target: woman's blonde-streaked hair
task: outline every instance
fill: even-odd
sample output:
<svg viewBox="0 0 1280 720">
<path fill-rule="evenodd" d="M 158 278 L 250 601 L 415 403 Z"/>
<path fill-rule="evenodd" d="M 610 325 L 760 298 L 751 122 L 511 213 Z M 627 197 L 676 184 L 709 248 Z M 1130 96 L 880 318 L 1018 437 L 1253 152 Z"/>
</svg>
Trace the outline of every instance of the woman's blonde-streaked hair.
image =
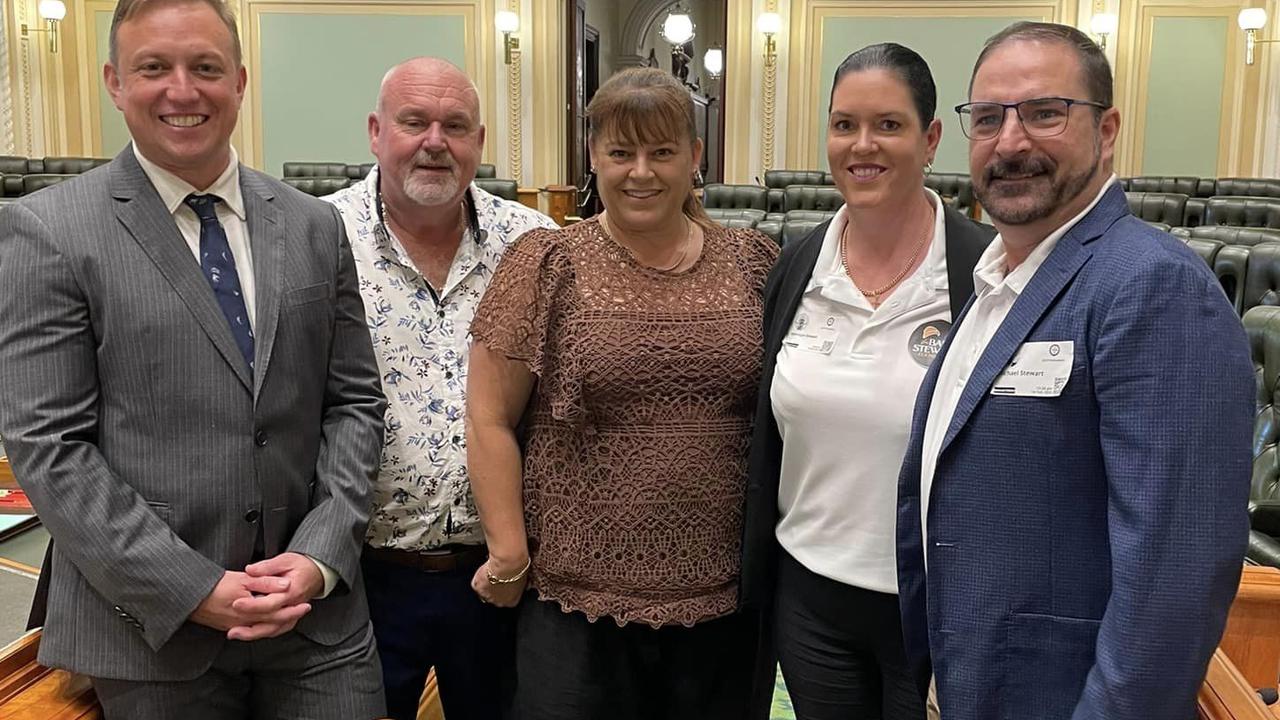
<svg viewBox="0 0 1280 720">
<path fill-rule="evenodd" d="M 654 68 L 629 68 L 612 76 L 598 89 L 587 108 L 589 127 L 589 143 L 594 144 L 601 137 L 607 136 L 623 143 L 632 145 L 687 141 L 691 149 L 698 139 L 692 99 L 688 91 L 673 75 Z M 681 207 L 684 213 L 692 220 L 706 227 L 714 226 L 692 189 Z"/>
</svg>

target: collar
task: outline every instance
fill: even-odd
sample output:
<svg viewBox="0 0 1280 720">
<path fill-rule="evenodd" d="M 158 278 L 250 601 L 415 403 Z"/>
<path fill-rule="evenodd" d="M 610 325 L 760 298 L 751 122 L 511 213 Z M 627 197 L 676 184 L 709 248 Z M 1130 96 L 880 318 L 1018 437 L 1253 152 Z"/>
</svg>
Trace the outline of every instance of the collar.
<svg viewBox="0 0 1280 720">
<path fill-rule="evenodd" d="M 1110 188 L 1118 182 L 1117 176 L 1113 173 L 1087 207 L 1047 236 L 1012 273 L 1007 272 L 1007 255 L 1002 237 L 997 235 L 983 253 L 974 269 L 974 286 L 976 295 L 1006 287 L 1019 295 L 1057 244 L 1065 235 L 1095 208 Z"/>
<path fill-rule="evenodd" d="M 230 147 L 230 159 L 227 167 L 211 186 L 205 189 L 198 189 L 176 175 L 152 162 L 142 154 L 134 142 L 132 148 L 141 168 L 153 185 L 171 215 L 175 213 L 189 194 L 214 194 L 220 197 L 225 205 L 242 221 L 246 220 L 245 206 L 239 180 L 239 169 L 238 156 L 234 147 Z"/>
<path fill-rule="evenodd" d="M 467 221 L 467 230 L 461 239 L 454 261 L 454 266 L 471 258 L 491 271 L 495 270 L 501 255 L 493 252 L 488 237 L 489 233 L 482 228 L 479 206 L 489 196 L 472 183 L 464 194 L 463 200 Z M 384 215 L 380 186 L 380 169 L 376 164 L 363 181 L 364 201 L 375 224 L 374 241 L 395 253 L 398 263 L 407 268 L 414 268 L 413 264 L 399 239 L 395 236 Z"/>
<path fill-rule="evenodd" d="M 934 229 L 928 252 L 920 267 L 910 276 L 904 279 L 902 284 L 906 284 L 920 277 L 929 291 L 946 290 L 948 285 L 946 266 L 946 243 L 944 206 L 940 197 L 932 189 L 924 188 L 935 210 Z M 840 267 L 839 247 L 841 235 L 848 222 L 847 205 L 842 205 L 829 224 L 806 292 L 835 283 L 851 283 Z"/>
</svg>

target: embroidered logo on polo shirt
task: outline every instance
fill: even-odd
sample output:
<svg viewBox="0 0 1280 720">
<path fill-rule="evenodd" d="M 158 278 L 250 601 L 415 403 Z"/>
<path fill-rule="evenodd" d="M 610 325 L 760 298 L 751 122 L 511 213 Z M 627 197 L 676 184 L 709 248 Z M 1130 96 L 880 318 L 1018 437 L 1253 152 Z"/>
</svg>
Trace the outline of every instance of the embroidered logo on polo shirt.
<svg viewBox="0 0 1280 720">
<path fill-rule="evenodd" d="M 912 358 L 921 366 L 927 369 L 940 351 L 952 325 L 949 321 L 935 320 L 920 325 L 911 333 L 908 344 L 908 351 Z"/>
</svg>

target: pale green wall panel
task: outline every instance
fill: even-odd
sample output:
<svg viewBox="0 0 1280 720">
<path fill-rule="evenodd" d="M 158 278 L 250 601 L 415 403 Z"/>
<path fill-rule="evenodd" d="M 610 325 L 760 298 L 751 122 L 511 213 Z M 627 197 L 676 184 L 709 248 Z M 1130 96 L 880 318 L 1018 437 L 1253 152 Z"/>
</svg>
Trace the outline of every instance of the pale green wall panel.
<svg viewBox="0 0 1280 720">
<path fill-rule="evenodd" d="M 421 55 L 437 55 L 465 68 L 465 17 L 458 15 L 374 15 L 265 13 L 260 16 L 262 141 L 265 173 L 280 176 L 285 161 L 372 162 L 369 152 L 366 117 L 375 104 L 379 83 L 388 68 L 404 59 Z"/>
<path fill-rule="evenodd" d="M 96 72 L 92 74 L 98 89 L 100 115 L 101 157 L 113 157 L 129 143 L 130 137 L 122 114 L 113 104 L 102 79 L 101 69 L 107 62 L 109 55 L 109 32 L 113 12 L 101 11 L 94 13 L 97 59 Z"/>
<path fill-rule="evenodd" d="M 826 18 L 822 28 L 822 62 L 814 112 L 820 169 L 827 169 L 825 144 L 827 117 L 832 78 L 836 69 L 848 54 L 867 45 L 880 42 L 897 42 L 918 52 L 929 65 L 937 87 L 938 99 L 937 116 L 943 120 L 943 136 L 935 161 L 934 169 L 941 172 L 968 172 L 968 145 L 958 126 L 953 106 L 966 101 L 968 83 L 973 64 L 986 39 L 1013 22 L 1033 18 L 1012 17 L 955 17 L 903 18 L 850 17 Z"/>
<path fill-rule="evenodd" d="M 1141 172 L 1145 175 L 1192 175 L 1212 177 L 1217 175 L 1220 126 L 1225 70 L 1228 17 L 1157 17 L 1154 21 L 1147 90 L 1145 98 L 1145 129 L 1143 143 Z"/>
</svg>

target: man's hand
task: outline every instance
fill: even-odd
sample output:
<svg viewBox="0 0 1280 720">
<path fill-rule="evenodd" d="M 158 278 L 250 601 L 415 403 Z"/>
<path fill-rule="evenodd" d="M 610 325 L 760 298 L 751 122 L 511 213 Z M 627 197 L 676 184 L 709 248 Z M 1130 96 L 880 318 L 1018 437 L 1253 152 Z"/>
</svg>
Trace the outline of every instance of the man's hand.
<svg viewBox="0 0 1280 720">
<path fill-rule="evenodd" d="M 290 581 L 277 577 L 251 577 L 245 573 L 233 571 L 225 571 L 223 576 L 208 595 L 190 616 L 192 622 L 223 631 L 227 631 L 237 626 L 246 624 L 250 619 L 235 608 L 235 602 L 254 598 L 255 594 L 266 596 L 280 593 L 288 589 Z"/>
<path fill-rule="evenodd" d="M 527 557 L 513 567 L 503 563 L 491 556 L 476 572 L 471 582 L 471 586 L 483 602 L 499 607 L 515 607 L 519 602 L 526 588 L 528 575 Z M 507 583 L 490 583 L 489 578 L 490 574 L 498 578 L 509 578 L 513 577 L 520 573 L 519 580 Z"/>
<path fill-rule="evenodd" d="M 244 620 L 229 629 L 228 639 L 246 641 L 278 636 L 292 630 L 296 624 L 311 608 L 309 601 L 322 593 L 324 586 L 323 576 L 313 560 L 299 553 L 284 553 L 272 558 L 247 566 L 244 573 L 250 580 L 256 582 L 274 583 L 280 589 L 269 593 L 236 598 L 231 602 L 232 609 Z"/>
</svg>

